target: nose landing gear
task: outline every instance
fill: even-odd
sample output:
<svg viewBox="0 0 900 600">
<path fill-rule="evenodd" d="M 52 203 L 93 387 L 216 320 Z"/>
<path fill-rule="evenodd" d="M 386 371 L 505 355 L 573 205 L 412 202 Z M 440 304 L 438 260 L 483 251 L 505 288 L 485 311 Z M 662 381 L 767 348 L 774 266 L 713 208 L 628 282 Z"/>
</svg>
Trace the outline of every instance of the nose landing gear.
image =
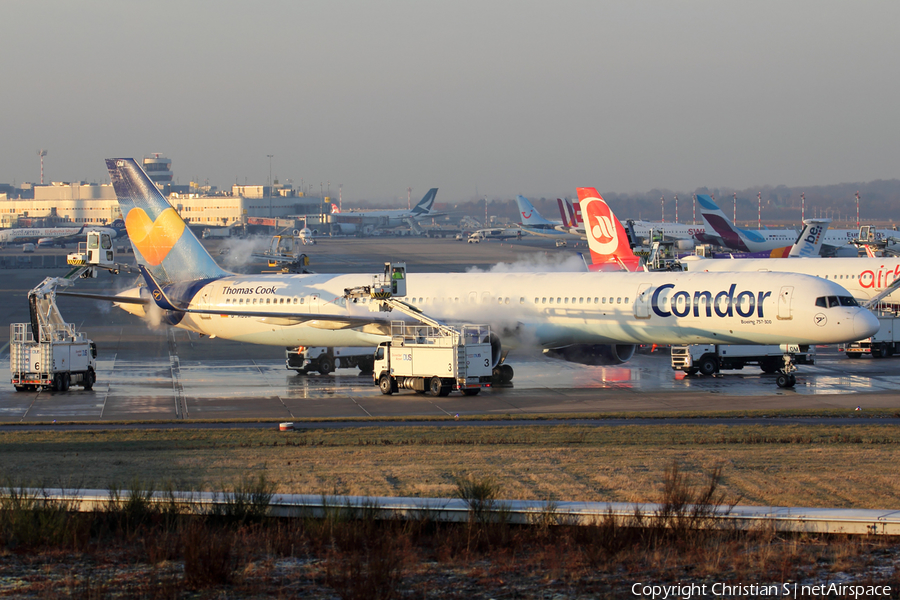
<svg viewBox="0 0 900 600">
<path fill-rule="evenodd" d="M 793 388 L 796 384 L 796 377 L 795 373 L 797 370 L 794 360 L 794 353 L 786 353 L 783 355 L 784 365 L 776 378 L 776 383 L 779 388 Z"/>
</svg>

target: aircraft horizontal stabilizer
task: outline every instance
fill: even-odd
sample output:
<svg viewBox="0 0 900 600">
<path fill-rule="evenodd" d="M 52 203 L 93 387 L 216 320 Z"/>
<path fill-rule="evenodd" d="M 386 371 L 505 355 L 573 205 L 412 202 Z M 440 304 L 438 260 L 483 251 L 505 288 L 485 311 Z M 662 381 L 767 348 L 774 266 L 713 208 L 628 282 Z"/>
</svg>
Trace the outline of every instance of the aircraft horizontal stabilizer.
<svg viewBox="0 0 900 600">
<path fill-rule="evenodd" d="M 55 293 L 59 296 L 63 296 L 78 297 L 112 302 L 114 303 L 133 304 L 146 305 L 150 303 L 150 299 L 144 298 L 127 296 L 111 295 L 70 292 L 59 291 Z"/>
</svg>

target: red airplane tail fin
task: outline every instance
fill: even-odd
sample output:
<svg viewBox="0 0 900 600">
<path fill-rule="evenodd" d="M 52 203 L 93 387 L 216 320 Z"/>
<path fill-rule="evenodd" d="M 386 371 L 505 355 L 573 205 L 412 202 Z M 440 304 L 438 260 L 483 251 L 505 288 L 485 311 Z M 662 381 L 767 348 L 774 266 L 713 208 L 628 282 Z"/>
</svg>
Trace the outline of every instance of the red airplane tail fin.
<svg viewBox="0 0 900 600">
<path fill-rule="evenodd" d="M 605 202 L 595 188 L 577 188 L 578 195 L 593 266 L 591 271 L 607 271 L 620 270 L 635 271 L 641 268 L 640 258 L 633 253 L 625 230 L 610 208 Z"/>
</svg>

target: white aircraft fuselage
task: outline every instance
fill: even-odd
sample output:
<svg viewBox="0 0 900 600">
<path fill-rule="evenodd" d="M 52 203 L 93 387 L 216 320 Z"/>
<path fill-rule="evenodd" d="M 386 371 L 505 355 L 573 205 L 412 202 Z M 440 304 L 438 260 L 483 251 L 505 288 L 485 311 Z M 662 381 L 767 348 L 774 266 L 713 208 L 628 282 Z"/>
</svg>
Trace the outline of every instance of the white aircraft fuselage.
<svg viewBox="0 0 900 600">
<path fill-rule="evenodd" d="M 489 323 L 502 340 L 550 348 L 579 343 L 600 344 L 784 343 L 815 344 L 839 343 L 864 338 L 877 331 L 878 322 L 869 311 L 856 306 L 817 307 L 816 298 L 826 296 L 848 297 L 848 292 L 835 282 L 803 275 L 771 273 L 755 275 L 725 273 L 640 272 L 636 273 L 449 273 L 407 274 L 407 302 L 433 317 L 456 323 Z M 168 322 L 202 334 L 251 343 L 284 346 L 374 346 L 388 338 L 383 327 L 342 325 L 334 316 L 392 318 L 384 313 L 371 313 L 368 302 L 344 299 L 344 289 L 371 284 L 371 274 L 233 275 L 205 282 L 165 287 L 167 296 L 186 305 L 188 313 L 167 312 Z M 144 314 L 143 305 L 118 305 L 133 314 Z M 189 310 L 221 310 L 222 314 L 196 314 Z M 138 296 L 139 287 L 121 295 Z M 332 319 L 315 320 L 315 315 L 330 315 Z M 268 316 L 253 316 L 253 312 L 266 312 Z"/>
<path fill-rule="evenodd" d="M 835 282 L 846 289 L 857 300 L 867 300 L 876 296 L 900 276 L 900 258 L 883 257 L 875 258 L 850 257 L 846 258 L 823 258 L 757 259 L 712 259 L 687 257 L 681 261 L 684 268 L 690 272 L 706 271 L 711 272 L 766 272 L 799 273 Z M 885 298 L 884 302 L 900 304 L 900 291 L 896 291 Z"/>
</svg>

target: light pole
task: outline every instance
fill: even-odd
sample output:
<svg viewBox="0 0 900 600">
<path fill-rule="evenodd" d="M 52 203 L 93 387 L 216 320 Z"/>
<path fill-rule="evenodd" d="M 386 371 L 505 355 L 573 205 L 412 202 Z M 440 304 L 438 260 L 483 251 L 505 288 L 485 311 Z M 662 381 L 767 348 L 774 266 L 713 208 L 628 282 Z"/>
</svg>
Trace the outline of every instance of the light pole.
<svg viewBox="0 0 900 600">
<path fill-rule="evenodd" d="M 270 165 L 269 181 L 268 182 L 269 186 L 271 186 L 272 179 L 272 159 L 274 155 L 269 154 L 271 155 L 267 155 Z M 271 194 L 271 187 L 270 188 L 270 196 Z"/>
</svg>

